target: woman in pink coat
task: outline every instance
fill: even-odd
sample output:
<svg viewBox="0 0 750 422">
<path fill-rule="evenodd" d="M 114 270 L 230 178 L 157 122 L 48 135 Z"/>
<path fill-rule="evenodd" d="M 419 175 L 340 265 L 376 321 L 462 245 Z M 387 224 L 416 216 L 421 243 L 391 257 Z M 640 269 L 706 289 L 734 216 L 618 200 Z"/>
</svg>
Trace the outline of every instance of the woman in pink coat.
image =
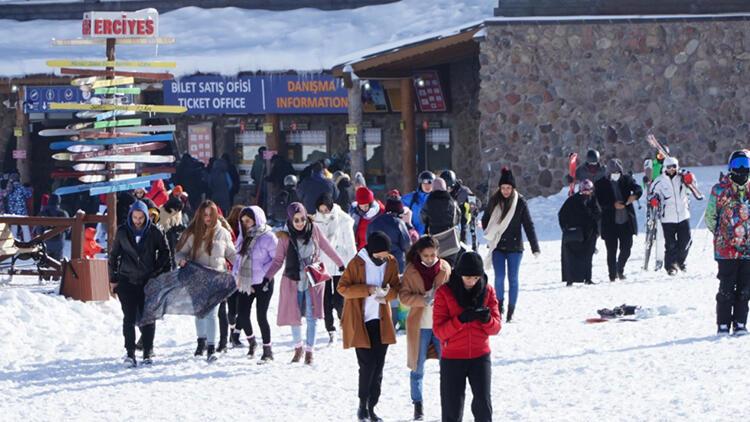
<svg viewBox="0 0 750 422">
<path fill-rule="evenodd" d="M 311 264 L 319 262 L 321 251 L 327 255 L 343 272 L 344 263 L 318 227 L 313 223 L 302 203 L 294 202 L 287 209 L 288 220 L 284 229 L 278 233 L 279 239 L 274 260 L 265 277 L 270 281 L 284 265 L 283 276 L 279 287 L 278 326 L 291 326 L 295 349 L 293 363 L 299 362 L 303 355 L 303 344 L 305 345 L 305 364 L 312 364 L 313 358 L 312 352 L 315 341 L 316 321 L 324 317 L 324 294 L 325 282 L 312 286 L 305 273 L 305 268 Z M 301 321 L 303 314 L 307 321 L 306 341 L 303 343 L 301 332 Z"/>
</svg>

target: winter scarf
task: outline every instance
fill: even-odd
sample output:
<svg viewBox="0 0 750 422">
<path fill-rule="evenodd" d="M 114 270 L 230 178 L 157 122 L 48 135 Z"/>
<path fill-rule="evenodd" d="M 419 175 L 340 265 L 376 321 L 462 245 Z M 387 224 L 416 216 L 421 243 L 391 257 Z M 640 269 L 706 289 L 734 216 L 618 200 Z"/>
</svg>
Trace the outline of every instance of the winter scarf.
<svg viewBox="0 0 750 422">
<path fill-rule="evenodd" d="M 253 276 L 252 269 L 252 252 L 257 241 L 264 235 L 272 232 L 272 228 L 266 224 L 253 226 L 247 235 L 250 241 L 244 254 L 240 253 L 245 240 L 244 229 L 240 221 L 238 231 L 239 235 L 235 242 L 235 248 L 238 252 L 233 266 L 232 273 L 239 282 L 239 291 L 249 293 L 252 286 L 252 280 Z"/>
<path fill-rule="evenodd" d="M 477 309 L 483 307 L 485 302 L 487 291 L 487 276 L 482 276 L 472 289 L 467 290 L 464 286 L 461 275 L 453 273 L 450 278 L 448 284 L 458 303 L 463 309 Z"/>
<path fill-rule="evenodd" d="M 489 249 L 489 255 L 484 260 L 485 268 L 490 268 L 492 264 L 492 254 L 508 227 L 515 214 L 519 196 L 516 190 L 514 188 L 510 202 L 510 206 L 507 212 L 503 213 L 503 207 L 498 204 L 493 210 L 489 222 L 488 227 L 484 228 L 484 235 L 487 240 Z M 500 217 L 504 214 L 504 217 Z"/>
<path fill-rule="evenodd" d="M 143 243 L 144 234 L 146 233 L 151 223 L 147 206 L 144 202 L 139 200 L 139 201 L 134 202 L 129 211 L 127 221 L 127 226 L 129 230 L 136 240 L 136 244 L 139 248 Z M 134 211 L 139 211 L 145 214 L 145 224 L 139 229 L 135 228 L 132 223 L 132 215 Z"/>
<path fill-rule="evenodd" d="M 424 283 L 425 291 L 429 291 L 432 290 L 435 278 L 439 274 L 441 267 L 440 262 L 440 258 L 436 260 L 435 264 L 430 267 L 425 266 L 418 257 L 414 260 L 413 265 L 420 275 Z"/>
</svg>

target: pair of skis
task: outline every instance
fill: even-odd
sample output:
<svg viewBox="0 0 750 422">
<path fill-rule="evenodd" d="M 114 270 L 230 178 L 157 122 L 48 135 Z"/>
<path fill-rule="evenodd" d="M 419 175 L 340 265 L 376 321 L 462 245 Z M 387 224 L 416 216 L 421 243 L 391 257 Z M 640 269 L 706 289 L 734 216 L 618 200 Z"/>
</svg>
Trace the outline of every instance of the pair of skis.
<svg viewBox="0 0 750 422">
<path fill-rule="evenodd" d="M 648 143 L 655 148 L 660 153 L 665 157 L 670 157 L 669 153 L 665 147 L 659 142 L 653 134 L 648 134 L 647 139 Z M 686 187 L 690 190 L 694 197 L 699 200 L 703 200 L 704 198 L 703 194 L 700 191 L 694 179 L 691 183 L 684 183 Z M 681 173 L 682 178 L 684 182 L 684 176 L 688 173 L 686 170 Z"/>
</svg>

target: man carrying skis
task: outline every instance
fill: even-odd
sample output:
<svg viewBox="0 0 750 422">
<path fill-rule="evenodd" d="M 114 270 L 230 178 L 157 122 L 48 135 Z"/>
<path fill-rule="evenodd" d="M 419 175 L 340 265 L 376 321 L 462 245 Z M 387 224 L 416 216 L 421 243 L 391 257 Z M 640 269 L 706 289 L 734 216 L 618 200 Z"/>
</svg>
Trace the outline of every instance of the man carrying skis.
<svg viewBox="0 0 750 422">
<path fill-rule="evenodd" d="M 679 173 L 679 161 L 673 157 L 667 157 L 664 161 L 664 172 L 652 183 L 649 193 L 649 200 L 652 206 L 657 205 L 660 210 L 659 216 L 662 223 L 665 241 L 665 268 L 670 276 L 676 275 L 677 270 L 686 271 L 685 263 L 691 242 L 689 200 L 690 189 L 687 185 L 694 183 L 692 173 Z M 684 180 L 685 176 L 692 180 Z"/>
<path fill-rule="evenodd" d="M 748 301 L 750 300 L 750 207 L 748 176 L 750 172 L 750 160 L 746 151 L 736 151 L 729 158 L 729 175 L 721 178 L 719 182 L 713 186 L 705 215 L 707 228 L 714 234 L 714 253 L 718 266 L 719 289 L 716 298 L 716 305 L 718 336 L 728 336 L 732 327 L 735 337 L 747 334 Z"/>
<path fill-rule="evenodd" d="M 459 208 L 460 214 L 460 241 L 465 243 L 467 239 L 467 228 L 472 224 L 473 214 L 478 205 L 469 203 L 469 199 L 474 193 L 458 179 L 454 171 L 450 170 L 446 170 L 441 173 L 440 177 L 445 180 L 450 194 L 455 201 Z"/>
</svg>

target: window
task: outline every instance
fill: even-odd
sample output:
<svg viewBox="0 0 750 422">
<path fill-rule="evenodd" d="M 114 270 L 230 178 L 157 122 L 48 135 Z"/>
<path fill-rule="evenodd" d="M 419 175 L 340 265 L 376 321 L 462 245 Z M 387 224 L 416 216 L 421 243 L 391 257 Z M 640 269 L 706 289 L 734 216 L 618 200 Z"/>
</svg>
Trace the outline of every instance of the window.
<svg viewBox="0 0 750 422">
<path fill-rule="evenodd" d="M 253 181 L 250 175 L 253 164 L 260 148 L 266 145 L 266 136 L 263 131 L 245 131 L 247 132 L 237 134 L 235 138 L 235 144 L 237 149 L 238 159 L 238 170 L 240 174 L 240 181 L 244 184 L 252 184 Z"/>
<path fill-rule="evenodd" d="M 371 189 L 379 190 L 385 188 L 384 156 L 382 142 L 382 130 L 379 128 L 366 128 L 364 131 L 364 139 L 366 156 L 365 159 L 365 178 L 368 185 Z"/>
<path fill-rule="evenodd" d="M 303 131 L 286 132 L 286 140 L 288 151 L 288 158 L 294 164 L 295 169 L 299 170 L 316 161 L 328 158 L 327 137 L 327 132 L 324 130 L 301 130 Z"/>
<path fill-rule="evenodd" d="M 426 168 L 438 172 L 443 170 L 452 168 L 450 136 L 450 129 L 446 128 L 435 128 L 433 129 L 428 129 L 425 134 L 425 146 Z"/>
</svg>

